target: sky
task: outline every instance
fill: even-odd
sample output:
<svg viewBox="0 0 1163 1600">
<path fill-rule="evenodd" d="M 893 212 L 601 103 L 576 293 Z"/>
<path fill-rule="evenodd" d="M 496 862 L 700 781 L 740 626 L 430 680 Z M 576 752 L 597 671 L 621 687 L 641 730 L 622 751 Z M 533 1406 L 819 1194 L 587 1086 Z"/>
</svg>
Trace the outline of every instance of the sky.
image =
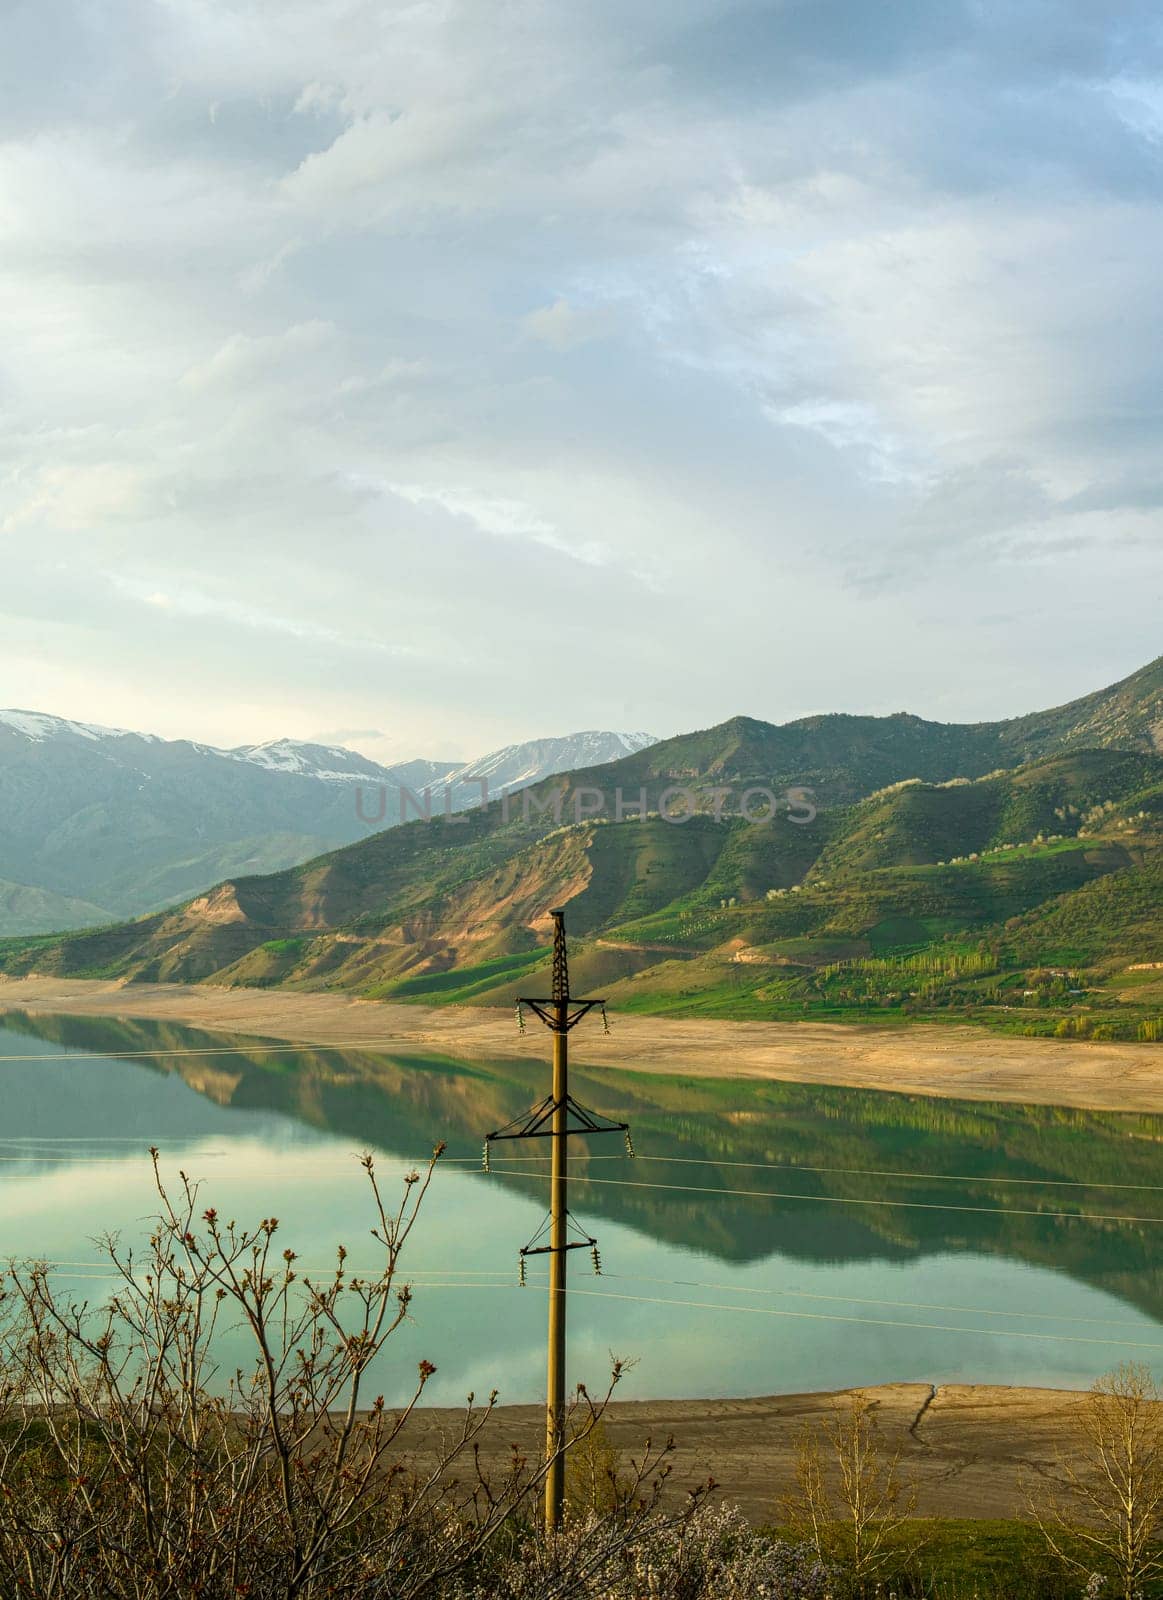
<svg viewBox="0 0 1163 1600">
<path fill-rule="evenodd" d="M 513 739 L 603 726 L 673 734 L 742 713 L 777 721 L 818 711 L 910 711 L 950 721 L 1002 716 L 1062 702 L 1121 677 L 1159 654 L 1163 550 L 1163 22 L 1155 4 L 1042 0 L 585 0 L 5 0 L 0 101 L 0 703 L 226 745 L 283 736 L 340 739 L 381 757 L 469 755 Z"/>
</svg>

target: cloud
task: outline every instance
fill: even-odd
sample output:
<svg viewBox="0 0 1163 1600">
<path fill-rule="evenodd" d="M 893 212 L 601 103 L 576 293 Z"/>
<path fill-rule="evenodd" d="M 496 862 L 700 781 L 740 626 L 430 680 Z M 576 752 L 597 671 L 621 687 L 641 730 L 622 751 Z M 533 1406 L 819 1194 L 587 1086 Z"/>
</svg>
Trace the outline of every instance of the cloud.
<svg viewBox="0 0 1163 1600">
<path fill-rule="evenodd" d="M 315 379 L 318 355 L 333 344 L 338 334 L 335 326 L 328 321 L 314 320 L 296 324 L 277 333 L 257 336 L 234 333 L 204 361 L 190 368 L 181 379 L 183 385 L 195 390 L 233 390 L 252 387 L 257 383 L 291 387 L 295 383 L 296 369 L 306 369 L 310 379 Z"/>
<path fill-rule="evenodd" d="M 556 351 L 565 352 L 603 336 L 611 330 L 611 320 L 608 314 L 600 310 L 574 307 L 560 297 L 548 305 L 539 307 L 524 317 L 523 326 L 528 336 Z"/>
<path fill-rule="evenodd" d="M 12 534 L 25 527 L 47 529 L 66 534 L 83 533 L 95 523 L 107 524 L 134 516 L 141 508 L 143 497 L 143 473 L 132 465 L 110 462 L 94 462 L 89 464 L 46 466 L 29 475 L 29 481 L 18 487 L 9 512 L 0 522 L 0 533 Z"/>
<path fill-rule="evenodd" d="M 45 709 L 233 742 L 324 727 L 389 728 L 404 749 L 482 749 L 548 722 L 679 729 L 745 710 L 772 718 L 831 707 L 916 708 L 969 717 L 1016 711 L 1116 677 L 1156 652 L 1163 513 L 1158 463 L 1163 46 L 1151 7 L 1126 1 L 1065 14 L 1041 0 L 1007 6 L 662 0 L 559 9 L 521 0 L 503 16 L 460 0 L 136 3 L 114 29 L 108 5 L 49 0 L 20 10 L 6 41 L 6 95 L 0 99 L 0 404 L 0 662 L 14 699 Z M 1119 625 L 1095 617 L 1095 593 L 1119 583 Z"/>
</svg>

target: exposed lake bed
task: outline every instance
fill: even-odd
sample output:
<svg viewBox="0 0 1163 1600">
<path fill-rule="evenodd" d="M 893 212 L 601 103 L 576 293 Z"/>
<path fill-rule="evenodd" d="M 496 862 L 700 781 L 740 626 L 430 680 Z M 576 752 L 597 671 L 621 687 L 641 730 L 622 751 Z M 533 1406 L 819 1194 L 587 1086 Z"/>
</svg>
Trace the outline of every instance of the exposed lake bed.
<svg viewBox="0 0 1163 1600">
<path fill-rule="evenodd" d="M 1163 1114 L 1163 1050 L 1156 1044 L 1012 1037 L 954 1023 L 865 1026 L 841 1023 L 737 1021 L 619 1014 L 607 1036 L 597 1024 L 578 1029 L 571 1042 L 571 1058 L 580 1063 L 675 1076 L 782 1080 L 934 1096 Z M 468 1059 L 545 1058 L 545 1040 L 517 1034 L 511 1011 L 481 1006 L 440 1006 L 368 1001 L 340 993 L 83 979 L 0 976 L 0 1012 L 139 1018 L 307 1044 L 454 1054 Z"/>
</svg>

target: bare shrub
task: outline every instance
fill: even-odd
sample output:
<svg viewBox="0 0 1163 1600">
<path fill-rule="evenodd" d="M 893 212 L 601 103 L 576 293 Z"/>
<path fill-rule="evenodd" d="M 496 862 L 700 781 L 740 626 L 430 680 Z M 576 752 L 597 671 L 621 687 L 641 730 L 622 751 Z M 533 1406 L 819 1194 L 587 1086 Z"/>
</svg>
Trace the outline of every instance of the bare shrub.
<svg viewBox="0 0 1163 1600">
<path fill-rule="evenodd" d="M 821 1561 L 843 1565 L 859 1594 L 910 1559 L 919 1547 L 919 1540 L 908 1538 L 908 1526 L 916 1505 L 916 1487 L 901 1476 L 900 1451 L 888 1451 L 882 1443 L 873 1406 L 864 1394 L 855 1393 L 834 1404 L 832 1417 L 817 1430 L 805 1429 L 798 1444 L 796 1489 L 784 1505 L 785 1516 L 797 1535 L 814 1549 Z"/>
<path fill-rule="evenodd" d="M 1030 1508 L 1052 1551 L 1071 1569 L 1092 1574 L 1097 1567 L 1113 1574 L 1121 1600 L 1134 1600 L 1147 1582 L 1163 1573 L 1163 1399 L 1147 1367 L 1127 1362 L 1097 1380 L 1077 1409 L 1075 1447 L 1059 1460 L 1060 1491 L 1041 1484 L 1030 1496 Z"/>
<path fill-rule="evenodd" d="M 520 1518 L 544 1480 L 545 1464 L 514 1457 L 492 1481 L 481 1469 L 478 1446 L 497 1399 L 468 1399 L 459 1425 L 433 1464 L 418 1472 L 403 1459 L 408 1424 L 435 1367 L 422 1360 L 408 1403 L 394 1409 L 367 1391 L 369 1369 L 407 1315 L 412 1293 L 399 1268 L 440 1150 L 425 1170 L 408 1173 L 397 1208 L 385 1204 L 371 1157 L 364 1158 L 379 1265 L 372 1276 L 349 1275 L 344 1248 L 322 1280 L 300 1271 L 293 1249 L 279 1249 L 276 1218 L 245 1229 L 200 1206 L 197 1188 L 184 1176 L 170 1193 L 153 1158 L 161 1212 L 142 1259 L 106 1241 L 116 1288 L 102 1305 L 62 1300 L 43 1265 L 8 1272 L 0 1302 L 0 1594 L 50 1600 L 320 1600 L 411 1600 L 454 1593 L 489 1567 L 520 1534 Z M 591 1551 L 594 1560 L 615 1560 L 646 1524 L 651 1524 L 670 1443 L 634 1462 L 617 1517 L 606 1519 Z M 216 1371 L 216 1336 L 228 1322 L 250 1329 L 254 1363 L 225 1377 Z M 605 1406 L 588 1400 L 569 1425 L 582 1444 Z"/>
</svg>

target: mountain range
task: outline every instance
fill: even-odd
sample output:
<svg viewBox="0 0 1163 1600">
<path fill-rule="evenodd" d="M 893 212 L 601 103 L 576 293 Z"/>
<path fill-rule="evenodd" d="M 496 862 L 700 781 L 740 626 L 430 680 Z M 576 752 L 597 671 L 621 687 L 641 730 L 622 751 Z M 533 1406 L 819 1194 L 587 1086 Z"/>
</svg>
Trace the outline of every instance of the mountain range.
<svg viewBox="0 0 1163 1600">
<path fill-rule="evenodd" d="M 508 746 L 467 764 L 420 760 L 389 769 L 348 748 L 284 740 L 228 749 L 99 726 L 27 711 L 0 711 L 0 935 L 100 925 L 179 901 L 231 874 L 271 871 L 296 864 L 419 812 L 425 805 L 424 788 L 435 811 L 481 802 L 483 778 L 494 792 L 571 767 L 625 755 L 650 743 L 650 735 L 590 732 Z"/>
<path fill-rule="evenodd" d="M 950 726 L 913 717 L 818 716 L 779 726 L 743 717 L 556 775 L 485 806 L 410 821 L 283 871 L 230 877 L 181 906 L 103 930 L 0 944 L 0 971 L 343 989 L 369 997 L 506 1003 L 545 984 L 550 906 L 567 906 L 576 977 L 626 1008 L 764 1017 L 966 1016 L 1028 1031 L 1163 1038 L 1163 657 L 1120 683 L 1052 710 L 1001 722 Z"/>
</svg>

